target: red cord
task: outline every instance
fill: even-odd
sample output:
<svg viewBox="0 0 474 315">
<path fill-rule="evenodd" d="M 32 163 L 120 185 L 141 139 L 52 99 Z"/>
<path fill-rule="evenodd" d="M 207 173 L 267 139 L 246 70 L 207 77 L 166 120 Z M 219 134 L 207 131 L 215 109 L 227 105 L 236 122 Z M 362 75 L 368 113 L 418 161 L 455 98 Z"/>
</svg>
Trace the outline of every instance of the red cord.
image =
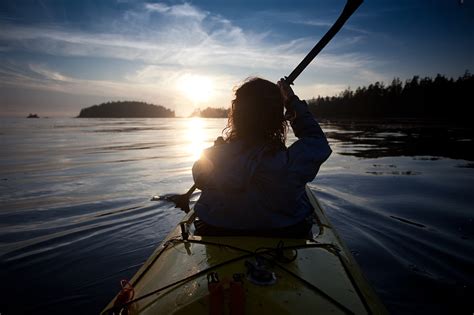
<svg viewBox="0 0 474 315">
<path fill-rule="evenodd" d="M 135 292 L 133 287 L 128 280 L 124 279 L 120 281 L 120 284 L 122 288 L 117 297 L 114 303 L 114 306 L 117 306 L 122 305 L 132 300 L 134 296 Z"/>
</svg>

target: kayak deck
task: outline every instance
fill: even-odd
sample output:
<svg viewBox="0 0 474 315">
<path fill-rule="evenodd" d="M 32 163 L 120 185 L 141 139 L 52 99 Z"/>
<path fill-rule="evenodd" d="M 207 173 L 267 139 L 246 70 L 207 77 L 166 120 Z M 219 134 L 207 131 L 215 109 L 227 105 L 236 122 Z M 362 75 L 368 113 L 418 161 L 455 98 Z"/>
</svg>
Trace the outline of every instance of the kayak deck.
<svg viewBox="0 0 474 315">
<path fill-rule="evenodd" d="M 264 238 L 248 237 L 214 237 L 193 235 L 190 227 L 195 218 L 194 211 L 189 212 L 157 249 L 130 281 L 134 289 L 134 302 L 127 306 L 129 314 L 210 314 L 209 309 L 213 307 L 208 286 L 208 275 L 213 272 L 217 273 L 221 284 L 226 288 L 236 275 L 240 276 L 245 298 L 239 302 L 247 314 L 299 314 L 306 312 L 325 314 L 329 313 L 340 314 L 386 314 L 385 309 L 362 274 L 354 260 L 331 226 L 318 201 L 308 187 L 307 193 L 314 208 L 316 221 L 313 227 L 313 239 Z M 257 284 L 248 277 L 248 262 L 252 263 L 259 259 L 268 261 L 268 269 L 276 278 L 273 284 Z M 229 313 L 229 308 L 235 308 L 227 293 L 222 297 L 225 313 Z M 119 313 L 119 308 L 113 308 L 117 296 L 109 304 L 102 313 Z M 293 261 L 270 259 L 276 256 L 293 257 Z"/>
</svg>

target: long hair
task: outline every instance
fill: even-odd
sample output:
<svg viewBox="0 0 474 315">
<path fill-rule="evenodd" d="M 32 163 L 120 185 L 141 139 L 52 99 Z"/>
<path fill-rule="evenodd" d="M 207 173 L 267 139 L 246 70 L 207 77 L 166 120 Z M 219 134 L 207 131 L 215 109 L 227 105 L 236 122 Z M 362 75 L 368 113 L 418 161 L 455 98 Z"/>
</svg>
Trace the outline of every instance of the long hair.
<svg viewBox="0 0 474 315">
<path fill-rule="evenodd" d="M 227 125 L 223 131 L 225 140 L 229 142 L 236 140 L 243 140 L 247 145 L 260 144 L 268 144 L 276 149 L 285 146 L 286 134 L 288 126 L 284 116 L 284 102 L 278 86 L 270 81 L 259 78 L 249 78 L 239 87 L 235 91 L 235 99 L 232 100 L 232 106 L 229 112 Z"/>
</svg>

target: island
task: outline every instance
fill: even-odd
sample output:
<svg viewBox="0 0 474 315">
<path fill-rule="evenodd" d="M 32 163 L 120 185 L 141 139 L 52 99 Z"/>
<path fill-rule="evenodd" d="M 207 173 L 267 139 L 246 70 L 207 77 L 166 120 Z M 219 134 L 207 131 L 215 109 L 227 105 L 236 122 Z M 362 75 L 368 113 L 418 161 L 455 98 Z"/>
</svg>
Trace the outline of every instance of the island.
<svg viewBox="0 0 474 315">
<path fill-rule="evenodd" d="M 30 113 L 27 117 L 28 118 L 38 118 L 40 117 L 36 114 L 34 114 Z"/>
<path fill-rule="evenodd" d="M 208 107 L 202 110 L 199 108 L 194 110 L 190 117 L 212 118 L 226 118 L 228 117 L 229 109 L 223 108 L 218 108 Z"/>
<path fill-rule="evenodd" d="M 149 104 L 144 102 L 134 101 L 116 101 L 114 102 L 109 102 L 96 105 L 81 109 L 78 118 L 150 118 L 171 117 L 175 117 L 175 112 L 160 105 Z"/>
</svg>

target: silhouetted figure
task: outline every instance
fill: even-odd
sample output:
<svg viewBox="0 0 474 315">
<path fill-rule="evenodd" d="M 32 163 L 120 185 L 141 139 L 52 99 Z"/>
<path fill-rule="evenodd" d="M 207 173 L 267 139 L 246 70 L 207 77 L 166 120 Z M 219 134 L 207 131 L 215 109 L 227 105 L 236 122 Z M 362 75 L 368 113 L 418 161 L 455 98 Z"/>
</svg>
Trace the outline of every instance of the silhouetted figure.
<svg viewBox="0 0 474 315">
<path fill-rule="evenodd" d="M 196 222 L 196 233 L 202 235 L 249 235 L 295 237 L 307 237 L 312 225 L 312 208 L 305 192 L 305 185 L 314 179 L 321 165 L 332 153 L 322 130 L 308 109 L 306 102 L 300 101 L 283 79 L 276 84 L 260 78 L 253 78 L 246 82 L 236 90 L 223 138 L 219 137 L 214 146 L 205 150 L 200 159 L 193 165 L 193 175 L 196 185 L 202 193 L 194 208 L 200 220 Z M 291 119 L 291 126 L 299 140 L 287 148 L 285 144 L 287 128 L 287 119 Z"/>
</svg>

